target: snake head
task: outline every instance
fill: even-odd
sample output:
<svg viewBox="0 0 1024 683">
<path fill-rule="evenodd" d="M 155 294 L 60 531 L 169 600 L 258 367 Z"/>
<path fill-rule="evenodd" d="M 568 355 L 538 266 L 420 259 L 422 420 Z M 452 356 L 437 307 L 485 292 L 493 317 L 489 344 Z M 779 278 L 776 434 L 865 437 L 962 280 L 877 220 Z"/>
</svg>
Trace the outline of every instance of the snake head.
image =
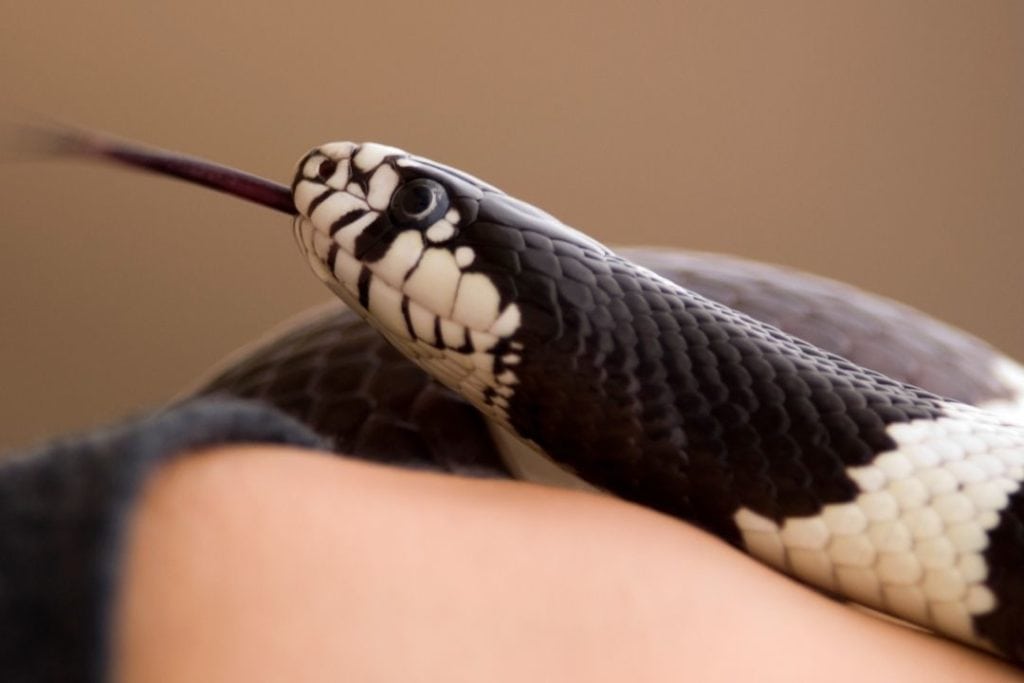
<svg viewBox="0 0 1024 683">
<path fill-rule="evenodd" d="M 373 143 L 334 142 L 317 147 L 301 159 L 291 190 L 298 213 L 294 225 L 296 239 L 314 272 L 324 283 L 403 351 L 448 385 L 470 396 L 481 408 L 500 415 L 517 382 L 513 368 L 520 359 L 513 339 L 523 320 L 516 300 L 515 264 L 502 268 L 502 252 L 494 242 L 495 225 L 480 219 L 481 208 L 498 201 L 516 202 L 491 186 L 464 173 L 391 147 Z M 513 229 L 501 226 L 502 233 Z"/>
</svg>

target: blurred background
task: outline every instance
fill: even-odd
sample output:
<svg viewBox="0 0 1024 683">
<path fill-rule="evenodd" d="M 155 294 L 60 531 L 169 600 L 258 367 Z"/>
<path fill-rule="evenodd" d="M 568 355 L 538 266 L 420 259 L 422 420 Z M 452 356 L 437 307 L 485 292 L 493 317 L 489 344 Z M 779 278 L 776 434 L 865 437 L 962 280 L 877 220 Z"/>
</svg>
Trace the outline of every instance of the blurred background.
<svg viewBox="0 0 1024 683">
<path fill-rule="evenodd" d="M 0 119 L 51 118 L 197 154 L 287 182 L 298 157 L 315 144 L 336 139 L 384 141 L 466 169 L 608 242 L 674 245 L 729 253 L 799 267 L 899 299 L 972 331 L 1013 355 L 1024 358 L 1024 302 L 1020 258 L 1024 237 L 1024 5 L 1016 0 L 679 1 L 668 3 L 327 2 L 234 4 L 199 1 L 86 3 L 63 1 L 0 4 Z M 293 246 L 289 220 L 281 215 L 178 183 L 82 162 L 2 161 L 0 179 L 0 450 L 159 405 L 230 351 L 326 296 Z"/>
</svg>

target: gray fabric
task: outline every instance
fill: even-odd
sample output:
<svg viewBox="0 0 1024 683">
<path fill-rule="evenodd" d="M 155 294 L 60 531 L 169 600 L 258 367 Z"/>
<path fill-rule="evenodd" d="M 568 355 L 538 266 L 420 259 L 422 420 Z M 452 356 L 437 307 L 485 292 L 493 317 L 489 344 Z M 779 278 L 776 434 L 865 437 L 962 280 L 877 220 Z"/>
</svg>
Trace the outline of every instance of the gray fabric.
<svg viewBox="0 0 1024 683">
<path fill-rule="evenodd" d="M 203 446 L 234 442 L 265 442 L 322 448 L 321 439 L 293 419 L 260 404 L 230 399 L 199 399 L 77 437 L 62 439 L 0 459 L 0 681 L 105 681 L 112 603 L 116 596 L 122 528 L 131 505 L 146 477 L 158 463 L 179 453 Z"/>
</svg>

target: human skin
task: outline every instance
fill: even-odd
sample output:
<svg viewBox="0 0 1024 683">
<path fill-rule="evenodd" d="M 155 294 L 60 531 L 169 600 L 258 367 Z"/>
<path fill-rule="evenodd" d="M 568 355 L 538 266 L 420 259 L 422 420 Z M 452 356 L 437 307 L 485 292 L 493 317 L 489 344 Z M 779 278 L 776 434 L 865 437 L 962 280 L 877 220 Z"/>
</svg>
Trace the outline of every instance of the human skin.
<svg viewBox="0 0 1024 683">
<path fill-rule="evenodd" d="M 173 682 L 183 681 L 679 681 L 999 681 L 1019 680 L 1019 673 L 991 657 L 842 606 L 772 572 L 714 538 L 668 517 L 607 497 L 505 481 L 478 480 L 385 467 L 287 447 L 254 445 L 217 448 L 183 456 L 162 467 L 147 483 L 127 531 L 121 593 L 115 608 L 113 658 L 117 681 Z"/>
</svg>

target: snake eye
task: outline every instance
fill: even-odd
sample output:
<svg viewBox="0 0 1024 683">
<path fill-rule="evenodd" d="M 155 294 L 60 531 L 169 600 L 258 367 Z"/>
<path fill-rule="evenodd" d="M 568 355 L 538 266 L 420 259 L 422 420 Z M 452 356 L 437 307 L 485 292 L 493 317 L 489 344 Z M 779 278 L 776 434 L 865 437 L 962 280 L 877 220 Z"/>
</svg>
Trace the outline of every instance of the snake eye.
<svg viewBox="0 0 1024 683">
<path fill-rule="evenodd" d="M 326 181 L 333 176 L 337 168 L 337 161 L 328 158 L 323 160 L 320 164 L 317 171 L 317 178 L 322 181 Z"/>
<path fill-rule="evenodd" d="M 413 226 L 421 229 L 430 226 L 444 215 L 449 206 L 449 199 L 446 191 L 441 184 L 433 180 L 420 178 L 411 181 L 403 185 L 393 194 L 390 205 L 390 212 L 392 220 L 398 225 L 405 226 Z"/>
</svg>

